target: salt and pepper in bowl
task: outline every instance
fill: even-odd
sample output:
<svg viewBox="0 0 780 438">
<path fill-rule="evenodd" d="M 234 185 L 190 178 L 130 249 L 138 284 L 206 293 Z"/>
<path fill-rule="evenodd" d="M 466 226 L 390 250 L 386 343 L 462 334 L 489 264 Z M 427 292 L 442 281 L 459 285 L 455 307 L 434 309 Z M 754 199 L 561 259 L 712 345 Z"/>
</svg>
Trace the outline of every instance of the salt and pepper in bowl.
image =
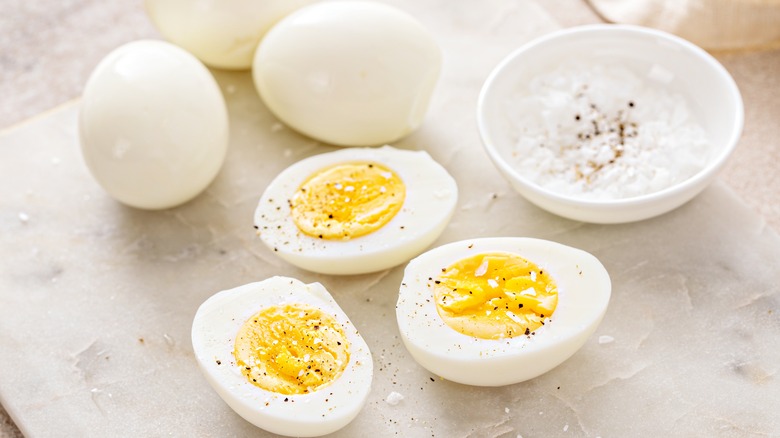
<svg viewBox="0 0 780 438">
<path fill-rule="evenodd" d="M 553 213 L 572 219 L 597 223 L 620 223 L 642 220 L 662 214 L 680 206 L 701 192 L 714 178 L 736 146 L 742 131 L 744 115 L 740 93 L 728 72 L 708 53 L 685 40 L 657 30 L 625 25 L 589 25 L 558 31 L 524 45 L 504 59 L 488 77 L 480 94 L 478 106 L 478 125 L 485 149 L 498 169 L 516 190 L 533 203 Z"/>
</svg>

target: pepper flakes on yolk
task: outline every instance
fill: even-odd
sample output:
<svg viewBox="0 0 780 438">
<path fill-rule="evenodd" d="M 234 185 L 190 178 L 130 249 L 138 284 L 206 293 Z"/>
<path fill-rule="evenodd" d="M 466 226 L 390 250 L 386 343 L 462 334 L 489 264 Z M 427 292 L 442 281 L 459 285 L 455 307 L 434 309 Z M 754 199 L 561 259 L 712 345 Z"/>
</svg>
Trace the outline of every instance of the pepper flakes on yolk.
<svg viewBox="0 0 780 438">
<path fill-rule="evenodd" d="M 544 325 L 544 319 L 552 315 L 557 305 L 558 296 L 556 283 L 549 275 L 533 263 L 517 255 L 509 253 L 483 253 L 462 259 L 447 267 L 434 282 L 434 294 L 438 313 L 449 327 L 466 335 L 484 339 L 499 339 L 527 335 Z"/>
<path fill-rule="evenodd" d="M 399 212 L 404 202 L 406 191 L 404 183 L 396 173 L 381 164 L 375 163 L 360 162 L 338 164 L 321 170 L 310 176 L 297 190 L 290 201 L 291 215 L 295 224 L 303 233 L 316 238 L 336 240 L 344 240 L 369 234 L 383 227 Z"/>
<path fill-rule="evenodd" d="M 310 393 L 330 384 L 342 374 L 350 360 L 349 345 L 343 329 L 335 318 L 312 306 L 301 304 L 286 304 L 265 308 L 247 320 L 240 329 L 236 337 L 234 355 L 238 366 L 249 381 L 260 388 L 285 395 Z"/>
</svg>

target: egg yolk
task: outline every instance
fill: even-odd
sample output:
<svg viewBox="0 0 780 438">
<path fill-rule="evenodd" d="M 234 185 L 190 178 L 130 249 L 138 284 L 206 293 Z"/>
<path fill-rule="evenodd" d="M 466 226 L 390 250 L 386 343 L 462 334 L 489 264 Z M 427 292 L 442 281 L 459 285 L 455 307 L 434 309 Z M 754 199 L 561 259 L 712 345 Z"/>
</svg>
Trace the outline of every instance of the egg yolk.
<svg viewBox="0 0 780 438">
<path fill-rule="evenodd" d="M 404 202 L 406 190 L 403 182 L 396 173 L 381 164 L 362 162 L 340 164 L 320 170 L 310 177 L 299 187 L 290 201 L 291 213 L 294 223 L 304 233 L 310 236 L 323 239 L 342 240 L 358 237 L 374 232 L 388 223 L 400 210 Z"/>
<path fill-rule="evenodd" d="M 303 394 L 313 392 L 331 383 L 343 373 L 349 361 L 349 345 L 341 325 L 330 315 L 317 308 L 302 304 L 286 304 L 266 308 L 249 318 L 241 327 L 236 337 L 234 355 L 238 366 L 250 382 L 263 389 L 282 394 Z"/>
<path fill-rule="evenodd" d="M 515 254 L 507 253 L 484 253 L 462 259 L 444 269 L 439 277 L 432 280 L 438 313 L 449 327 L 466 335 L 484 339 L 500 339 L 530 334 L 546 323 L 544 319 L 551 316 L 556 308 L 558 295 L 556 283 L 549 275 L 533 263 Z"/>
</svg>

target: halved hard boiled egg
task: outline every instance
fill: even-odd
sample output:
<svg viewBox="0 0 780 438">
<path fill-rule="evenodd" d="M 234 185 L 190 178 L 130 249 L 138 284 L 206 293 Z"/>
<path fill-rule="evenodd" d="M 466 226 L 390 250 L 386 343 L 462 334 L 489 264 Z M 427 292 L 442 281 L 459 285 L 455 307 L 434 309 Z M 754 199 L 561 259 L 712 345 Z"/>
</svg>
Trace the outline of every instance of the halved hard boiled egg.
<svg viewBox="0 0 780 438">
<path fill-rule="evenodd" d="M 373 374 L 372 357 L 367 345 L 349 319 L 324 287 L 320 283 L 306 284 L 293 278 L 273 277 L 263 281 L 249 284 L 215 294 L 202 304 L 195 315 L 192 328 L 193 349 L 201 370 L 212 387 L 231 408 L 249 422 L 270 432 L 290 436 L 320 436 L 339 430 L 356 417 L 362 408 L 370 391 Z"/>
<path fill-rule="evenodd" d="M 396 309 L 397 319 L 402 340 L 414 359 L 426 369 L 446 379 L 465 384 L 484 386 L 500 386 L 524 381 L 540 375 L 559 365 L 575 353 L 595 330 L 605 314 L 611 293 L 611 281 L 606 269 L 595 257 L 584 251 L 546 240 L 511 237 L 466 240 L 441 246 L 418 256 L 407 265 L 401 286 Z"/>
<path fill-rule="evenodd" d="M 255 216 L 255 226 L 262 241 L 285 261 L 304 269 L 325 274 L 357 274 L 383 270 L 404 263 L 424 250 L 442 233 L 452 215 L 457 201 L 457 187 L 453 178 L 424 151 L 411 151 L 385 146 L 380 148 L 351 148 L 309 157 L 289 167 L 274 179 L 262 195 Z"/>
</svg>

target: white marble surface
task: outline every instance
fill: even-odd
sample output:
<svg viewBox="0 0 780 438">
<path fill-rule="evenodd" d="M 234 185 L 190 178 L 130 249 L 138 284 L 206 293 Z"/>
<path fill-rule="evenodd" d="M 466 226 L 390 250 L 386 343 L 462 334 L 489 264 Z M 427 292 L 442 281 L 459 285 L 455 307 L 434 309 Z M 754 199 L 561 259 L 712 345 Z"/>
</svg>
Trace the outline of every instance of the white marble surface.
<svg viewBox="0 0 780 438">
<path fill-rule="evenodd" d="M 557 24 L 533 3 L 492 1 L 475 13 L 471 4 L 436 1 L 419 4 L 397 0 L 438 34 L 445 52 L 444 73 L 425 126 L 397 146 L 428 150 L 453 173 L 463 192 L 455 218 L 439 242 L 494 235 L 520 235 L 546 238 L 586 249 L 599 257 L 613 276 L 613 303 L 600 329 L 579 353 L 554 371 L 528 382 L 502 388 L 470 388 L 435 378 L 414 363 L 397 338 L 393 309 L 402 269 L 349 278 L 313 275 L 284 265 L 256 240 L 251 224 L 252 211 L 264 187 L 281 168 L 304 156 L 330 149 L 286 130 L 272 132 L 275 121 L 255 96 L 247 73 L 214 72 L 228 100 L 231 120 L 231 150 L 224 170 L 205 194 L 183 207 L 162 212 L 145 212 L 123 207 L 109 198 L 90 177 L 80 159 L 75 130 L 76 106 L 68 105 L 0 136 L 0 258 L 0 399 L 28 436 L 186 435 L 211 436 L 266 436 L 233 414 L 210 389 L 195 368 L 188 337 L 190 320 L 200 302 L 215 291 L 280 273 L 324 283 L 355 322 L 374 352 L 376 375 L 368 407 L 341 435 L 464 436 L 780 436 L 778 297 L 780 238 L 725 185 L 719 182 L 683 208 L 653 220 L 618 226 L 585 225 L 549 215 L 524 201 L 496 174 L 480 146 L 474 120 L 475 97 L 486 74 L 505 53 L 529 38 L 554 28 Z M 383 401 L 394 390 L 406 397 L 395 407 Z M 599 336 L 613 336 L 612 343 L 598 343 Z"/>
</svg>

